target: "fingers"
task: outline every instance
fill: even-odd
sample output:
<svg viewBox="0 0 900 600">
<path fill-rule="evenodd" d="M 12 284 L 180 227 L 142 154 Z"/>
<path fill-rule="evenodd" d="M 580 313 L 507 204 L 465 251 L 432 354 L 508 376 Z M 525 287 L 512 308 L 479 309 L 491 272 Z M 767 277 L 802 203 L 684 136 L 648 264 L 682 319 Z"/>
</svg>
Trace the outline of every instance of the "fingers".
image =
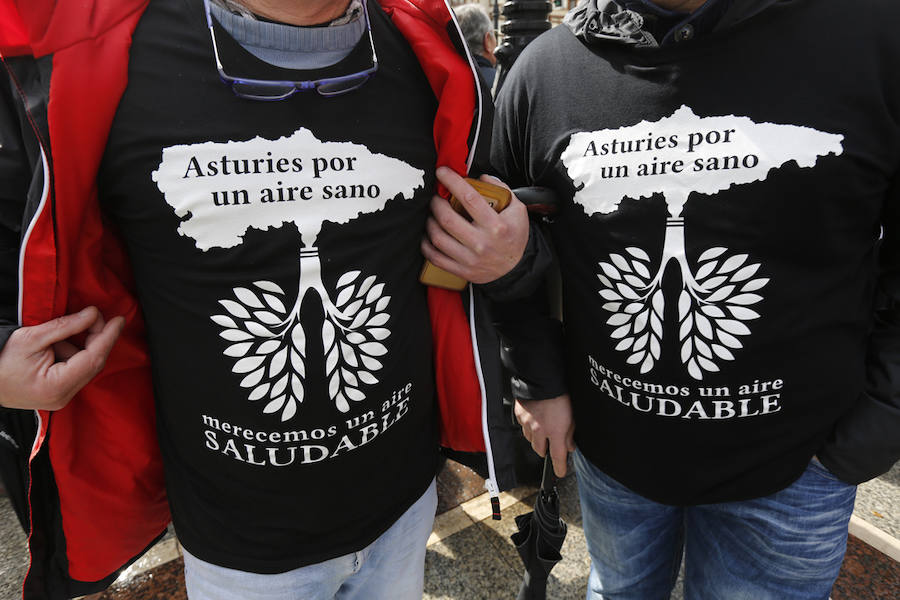
<svg viewBox="0 0 900 600">
<path fill-rule="evenodd" d="M 25 351 L 37 352 L 45 349 L 56 343 L 83 332 L 93 326 L 98 318 L 102 320 L 99 311 L 94 307 L 88 307 L 77 313 L 63 316 L 39 325 L 23 328 L 22 335 Z"/>
<path fill-rule="evenodd" d="M 47 372 L 48 383 L 56 389 L 63 395 L 71 397 L 103 369 L 107 358 L 120 334 L 124 326 L 125 321 L 123 317 L 116 317 L 105 324 L 100 331 L 90 336 L 83 349 L 73 354 L 63 362 L 56 363 L 49 368 Z"/>
<path fill-rule="evenodd" d="M 550 453 L 555 475 L 560 478 L 565 476 L 567 469 L 567 457 L 569 451 L 563 439 L 558 438 L 550 441 Z"/>
<path fill-rule="evenodd" d="M 437 178 L 460 202 L 474 222 L 491 223 L 496 217 L 496 213 L 488 204 L 481 195 L 458 174 L 448 167 L 439 167 L 436 171 Z"/>
</svg>

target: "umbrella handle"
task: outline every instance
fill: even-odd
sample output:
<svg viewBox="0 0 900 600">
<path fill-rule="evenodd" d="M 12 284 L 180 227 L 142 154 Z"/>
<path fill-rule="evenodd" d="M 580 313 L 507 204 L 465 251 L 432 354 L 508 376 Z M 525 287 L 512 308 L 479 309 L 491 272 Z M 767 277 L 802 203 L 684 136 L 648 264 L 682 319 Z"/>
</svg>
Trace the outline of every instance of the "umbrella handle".
<svg viewBox="0 0 900 600">
<path fill-rule="evenodd" d="M 541 491 L 547 493 L 555 489 L 557 481 L 553 468 L 550 452 L 549 443 L 548 444 L 544 460 L 543 473 L 541 483 Z"/>
</svg>

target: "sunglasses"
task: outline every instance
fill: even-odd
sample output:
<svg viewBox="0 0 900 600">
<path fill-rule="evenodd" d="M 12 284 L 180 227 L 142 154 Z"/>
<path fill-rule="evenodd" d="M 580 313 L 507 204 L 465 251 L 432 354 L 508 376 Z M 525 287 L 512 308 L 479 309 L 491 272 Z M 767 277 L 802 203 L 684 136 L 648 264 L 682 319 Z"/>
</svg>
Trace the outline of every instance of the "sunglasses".
<svg viewBox="0 0 900 600">
<path fill-rule="evenodd" d="M 341 76 L 314 80 L 294 81 L 261 80 L 231 76 L 225 73 L 220 59 L 208 0 L 204 0 L 204 6 L 218 73 L 222 81 L 229 86 L 234 94 L 242 98 L 261 101 L 277 101 L 285 99 L 299 91 L 314 90 L 324 97 L 331 97 L 341 95 L 359 88 L 377 71 L 378 64 L 366 1 L 362 0 L 362 12 L 371 49 L 372 66 L 359 72 Z"/>
</svg>

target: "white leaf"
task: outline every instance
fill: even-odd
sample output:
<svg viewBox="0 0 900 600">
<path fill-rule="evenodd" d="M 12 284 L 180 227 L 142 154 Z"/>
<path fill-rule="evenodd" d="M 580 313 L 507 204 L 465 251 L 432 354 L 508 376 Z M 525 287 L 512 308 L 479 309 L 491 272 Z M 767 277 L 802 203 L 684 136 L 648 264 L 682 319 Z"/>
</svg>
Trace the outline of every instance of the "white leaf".
<svg viewBox="0 0 900 600">
<path fill-rule="evenodd" d="M 301 324 L 297 323 L 291 333 L 291 338 L 295 349 L 301 354 L 305 353 L 305 345 L 306 339 L 305 332 Z"/>
<path fill-rule="evenodd" d="M 359 311 L 349 327 L 349 328 L 354 330 L 358 328 L 363 325 L 368 318 L 371 312 L 371 308 L 367 307 Z"/>
<path fill-rule="evenodd" d="M 664 315 L 664 310 L 665 304 L 664 295 L 662 289 L 658 289 L 653 295 L 652 300 L 652 305 L 655 312 L 659 315 Z"/>
<path fill-rule="evenodd" d="M 349 411 L 350 407 L 346 399 L 343 394 L 339 394 L 335 399 L 336 407 L 340 412 L 345 413 Z"/>
<path fill-rule="evenodd" d="M 644 304 L 640 302 L 634 302 L 625 306 L 624 312 L 627 314 L 633 314 L 638 312 L 644 308 Z M 604 308 L 607 306 L 605 304 Z M 621 306 L 620 304 L 616 306 Z"/>
<path fill-rule="evenodd" d="M 247 288 L 240 287 L 233 290 L 237 298 L 246 306 L 254 308 L 264 308 L 263 304 L 259 299 L 256 294 Z"/>
<path fill-rule="evenodd" d="M 710 303 L 715 303 L 720 301 L 726 298 L 734 291 L 735 287 L 734 285 L 728 285 L 721 287 L 704 299 Z"/>
<path fill-rule="evenodd" d="M 225 355 L 231 357 L 242 357 L 246 355 L 249 350 L 252 346 L 252 342 L 243 342 L 245 343 L 240 343 L 229 346 L 224 352 Z"/>
<path fill-rule="evenodd" d="M 650 341 L 650 353 L 655 359 L 659 359 L 661 353 L 661 349 L 659 341 L 656 337 L 652 337 Z"/>
<path fill-rule="evenodd" d="M 688 336 L 691 332 L 693 328 L 693 314 L 690 312 L 681 324 L 679 331 L 679 339 L 683 339 Z"/>
<path fill-rule="evenodd" d="M 603 275 L 597 273 L 597 277 L 603 286 L 603 287 L 607 288 L 612 287 L 612 284 L 608 278 Z"/>
<path fill-rule="evenodd" d="M 729 333 L 736 335 L 748 335 L 751 333 L 749 328 L 741 322 L 736 320 L 724 319 L 717 321 L 718 326 Z"/>
<path fill-rule="evenodd" d="M 651 279 L 651 275 L 647 267 L 642 263 L 634 261 L 632 265 L 636 274 L 643 278 L 646 282 Z"/>
<path fill-rule="evenodd" d="M 688 363 L 688 371 L 690 375 L 694 378 L 701 381 L 703 377 L 702 372 L 697 365 L 696 361 L 692 358 Z"/>
<path fill-rule="evenodd" d="M 267 325 L 277 325 L 281 324 L 281 319 L 273 313 L 268 311 L 255 311 L 253 314 L 256 319 Z"/>
<path fill-rule="evenodd" d="M 248 373 L 258 367 L 263 362 L 264 358 L 257 356 L 251 356 L 240 359 L 236 362 L 232 369 L 233 372 L 239 374 Z"/>
<path fill-rule="evenodd" d="M 366 324 L 367 327 L 377 327 L 385 325 L 389 320 L 391 316 L 386 313 L 379 313 L 372 317 Z"/>
<path fill-rule="evenodd" d="M 605 323 L 611 326 L 616 327 L 623 325 L 631 320 L 631 315 L 624 313 L 614 313 Z"/>
<path fill-rule="evenodd" d="M 651 327 L 656 336 L 661 339 L 663 334 L 662 323 L 661 319 L 654 313 L 651 317 L 650 320 Z"/>
<path fill-rule="evenodd" d="M 377 342 L 369 342 L 360 345 L 359 347 L 361 351 L 367 355 L 372 356 L 381 356 L 386 355 L 387 351 L 386 347 L 382 344 Z"/>
<path fill-rule="evenodd" d="M 739 339 L 732 335 L 720 329 L 717 333 L 719 339 L 723 345 L 733 349 L 738 349 L 742 348 L 742 344 Z"/>
<path fill-rule="evenodd" d="M 335 306 L 342 307 L 349 301 L 353 294 L 355 290 L 355 286 L 349 286 L 341 290 L 337 297 L 335 301 Z"/>
<path fill-rule="evenodd" d="M 288 348 L 286 347 L 274 354 L 269 370 L 269 377 L 272 378 L 281 373 L 286 365 L 288 357 Z"/>
<path fill-rule="evenodd" d="M 343 312 L 349 317 L 353 317 L 359 310 L 363 306 L 364 302 L 362 299 L 353 302 L 341 311 Z"/>
<path fill-rule="evenodd" d="M 390 330 L 383 328 L 374 328 L 367 331 L 374 339 L 378 341 L 382 341 L 390 336 Z"/>
<path fill-rule="evenodd" d="M 362 334 L 358 332 L 352 332 L 347 335 L 347 341 L 352 344 L 357 345 L 366 341 L 366 337 Z"/>
<path fill-rule="evenodd" d="M 621 280 L 621 275 L 617 269 L 610 264 L 605 262 L 600 262 L 599 265 L 603 271 L 606 276 L 616 281 Z"/>
<path fill-rule="evenodd" d="M 734 355 L 726 348 L 718 344 L 713 344 L 712 349 L 715 355 L 725 360 L 734 360 Z"/>
<path fill-rule="evenodd" d="M 638 300 L 640 295 L 625 283 L 620 283 L 615 287 L 623 297 L 627 299 L 634 300 Z"/>
<path fill-rule="evenodd" d="M 373 286 L 366 296 L 366 304 L 371 304 L 383 295 L 385 285 L 382 283 L 377 285 Z"/>
<path fill-rule="evenodd" d="M 717 261 L 711 261 L 701 266 L 696 273 L 695 277 L 699 282 L 712 273 L 718 263 Z"/>
<path fill-rule="evenodd" d="M 293 400 L 288 400 L 285 407 L 281 417 L 281 421 L 285 422 L 292 418 L 296 414 L 297 406 L 296 402 Z"/>
<path fill-rule="evenodd" d="M 345 391 L 346 395 L 350 400 L 355 401 L 360 401 L 364 400 L 366 396 L 363 392 L 356 388 L 347 388 Z"/>
<path fill-rule="evenodd" d="M 634 275 L 624 275 L 624 281 L 634 288 L 637 289 L 643 288 L 645 286 L 645 282 L 639 278 Z"/>
<path fill-rule="evenodd" d="M 765 278 L 759 278 L 746 283 L 741 289 L 742 292 L 750 292 L 758 290 L 765 286 L 771 279 Z"/>
<path fill-rule="evenodd" d="M 359 364 L 357 359 L 355 350 L 349 345 L 341 341 L 340 343 L 341 354 L 345 363 L 352 367 L 358 367 Z"/>
<path fill-rule="evenodd" d="M 628 357 L 625 362 L 628 364 L 636 364 L 640 362 L 647 354 L 643 352 L 636 352 Z"/>
<path fill-rule="evenodd" d="M 622 256 L 618 254 L 611 254 L 610 259 L 617 268 L 621 271 L 627 273 L 631 271 L 630 265 L 626 259 Z"/>
<path fill-rule="evenodd" d="M 700 366 L 704 369 L 711 372 L 720 372 L 718 366 L 710 360 L 702 356 L 698 356 L 697 360 Z"/>
<path fill-rule="evenodd" d="M 617 329 L 616 329 L 610 334 L 613 339 L 618 339 L 622 338 L 628 334 L 630 329 L 630 325 L 625 325 Z"/>
<path fill-rule="evenodd" d="M 602 308 L 610 312 L 618 312 L 623 304 L 616 302 L 610 302 L 602 305 Z M 637 302 L 638 310 L 644 306 Z"/>
<path fill-rule="evenodd" d="M 271 396 L 278 396 L 284 392 L 287 386 L 290 374 L 285 374 L 280 380 L 273 385 L 272 389 Z"/>
<path fill-rule="evenodd" d="M 692 339 L 690 337 L 683 342 L 681 349 L 681 359 L 683 363 L 687 362 L 692 355 L 693 351 Z"/>
<path fill-rule="evenodd" d="M 700 309 L 706 316 L 714 318 L 720 318 L 726 316 L 725 312 L 717 306 L 708 304 L 702 305 Z"/>
<path fill-rule="evenodd" d="M 648 355 L 641 367 L 640 372 L 641 374 L 645 374 L 651 370 L 652 370 L 654 363 L 653 357 Z"/>
<path fill-rule="evenodd" d="M 340 388 L 340 379 L 338 373 L 334 373 L 331 377 L 329 383 L 329 396 L 333 398 L 337 398 Z"/>
<path fill-rule="evenodd" d="M 295 373 L 300 377 L 305 377 L 305 364 L 303 360 L 303 356 L 295 351 L 291 351 L 291 364 Z"/>
<path fill-rule="evenodd" d="M 758 262 L 757 264 L 749 265 L 738 270 L 731 278 L 733 282 L 740 282 L 750 278 L 759 269 L 760 265 Z"/>
<path fill-rule="evenodd" d="M 242 319 L 246 319 L 250 317 L 250 314 L 245 307 L 231 300 L 220 300 L 219 303 L 232 315 Z"/>
<path fill-rule="evenodd" d="M 360 289 L 357 295 L 358 298 L 362 296 L 367 293 L 376 280 L 376 276 L 368 276 L 363 282 L 360 287 Z"/>
<path fill-rule="evenodd" d="M 644 310 L 635 317 L 634 322 L 634 332 L 639 333 L 644 330 L 647 324 L 649 318 L 650 312 L 649 310 Z"/>
<path fill-rule="evenodd" d="M 337 349 L 338 348 L 334 348 L 328 352 L 326 356 L 325 367 L 325 373 L 330 375 L 337 365 L 339 356 Z"/>
<path fill-rule="evenodd" d="M 719 287 L 728 281 L 728 277 L 723 275 L 718 275 L 709 279 L 702 284 L 705 289 L 709 290 L 713 290 Z"/>
<path fill-rule="evenodd" d="M 364 355 L 360 357 L 360 358 L 364 366 L 372 371 L 376 371 L 381 370 L 383 366 L 381 362 L 376 359 L 369 356 Z"/>
<path fill-rule="evenodd" d="M 264 413 L 269 414 L 276 412 L 282 408 L 286 400 L 286 396 L 280 396 L 267 404 L 263 411 Z"/>
<path fill-rule="evenodd" d="M 245 324 L 247 331 L 257 337 L 263 337 L 268 338 L 273 337 L 273 333 L 262 325 L 254 321 L 247 321 Z"/>
<path fill-rule="evenodd" d="M 727 249 L 723 247 L 715 247 L 707 250 L 699 256 L 698 262 L 702 262 L 716 258 L 723 254 Z"/>
<path fill-rule="evenodd" d="M 631 348 L 634 342 L 634 338 L 630 337 L 626 337 L 617 344 L 615 348 L 616 351 L 623 351 Z"/>
<path fill-rule="evenodd" d="M 749 258 L 747 254 L 741 254 L 729 258 L 723 263 L 718 272 L 722 274 L 730 273 L 742 265 Z"/>
<path fill-rule="evenodd" d="M 743 320 L 751 320 L 755 319 L 760 318 L 759 314 L 752 310 L 744 307 L 736 306 L 730 306 L 729 309 L 733 316 L 738 319 Z"/>
<path fill-rule="evenodd" d="M 644 349 L 650 339 L 650 333 L 646 333 L 639 337 L 635 343 L 633 350 L 637 352 Z"/>
<path fill-rule="evenodd" d="M 699 354 L 707 357 L 712 359 L 712 353 L 711 349 L 708 344 L 700 338 L 696 337 L 694 339 L 695 347 Z"/>
<path fill-rule="evenodd" d="M 690 309 L 692 304 L 691 297 L 686 289 L 682 289 L 682 290 L 679 296 L 678 305 L 678 310 L 679 320 L 684 319 L 684 317 L 690 313 Z"/>
<path fill-rule="evenodd" d="M 391 296 L 387 296 L 380 298 L 375 307 L 375 312 L 383 312 L 386 308 L 389 303 Z"/>
<path fill-rule="evenodd" d="M 256 352 L 258 354 L 268 354 L 276 350 L 282 346 L 282 342 L 276 339 L 274 340 L 269 340 L 260 345 Z"/>
<path fill-rule="evenodd" d="M 264 299 L 271 309 L 283 315 L 286 311 L 286 308 L 282 301 L 277 297 L 271 294 L 266 293 L 262 295 Z"/>
<path fill-rule="evenodd" d="M 345 286 L 353 282 L 360 275 L 360 271 L 356 270 L 357 271 L 350 271 L 343 274 L 339 279 L 337 283 L 336 287 L 340 288 Z"/>
<path fill-rule="evenodd" d="M 614 291 L 610 289 L 604 289 L 599 291 L 600 296 L 605 300 L 610 301 L 621 301 L 622 297 Z"/>
<path fill-rule="evenodd" d="M 358 378 L 364 383 L 370 385 L 378 384 L 378 380 L 370 372 L 366 371 L 358 371 L 357 374 Z"/>
<path fill-rule="evenodd" d="M 746 294 L 740 294 L 733 297 L 728 300 L 728 304 L 747 305 L 751 305 L 757 303 L 762 300 L 762 296 L 756 294 L 748 293 Z"/>
<path fill-rule="evenodd" d="M 322 330 L 322 337 L 323 347 L 326 352 L 330 350 L 334 342 L 335 338 L 335 330 L 334 326 L 330 321 L 326 319 L 323 323 Z"/>
<path fill-rule="evenodd" d="M 269 383 L 264 383 L 253 390 L 247 399 L 251 401 L 256 401 L 263 397 L 267 394 L 270 387 Z"/>
<path fill-rule="evenodd" d="M 298 402 L 302 402 L 304 398 L 304 394 L 305 390 L 302 384 L 302 380 L 298 377 L 295 376 L 291 378 L 291 387 L 294 397 Z"/>
<path fill-rule="evenodd" d="M 698 330 L 705 338 L 709 339 L 713 339 L 713 328 L 709 320 L 704 316 L 700 313 L 697 313 L 695 318 Z"/>
<path fill-rule="evenodd" d="M 357 387 L 359 383 L 356 377 L 352 372 L 345 368 L 341 368 L 340 372 L 344 381 L 348 386 Z M 349 396 L 349 391 L 347 395 Z"/>
<path fill-rule="evenodd" d="M 625 249 L 628 253 L 637 258 L 645 262 L 649 262 L 650 259 L 646 252 L 640 248 L 634 247 L 629 247 Z"/>
<path fill-rule="evenodd" d="M 240 386 L 244 388 L 254 387 L 261 381 L 265 370 L 264 368 L 260 368 L 248 375 L 240 382 Z"/>
<path fill-rule="evenodd" d="M 228 328 L 237 328 L 238 326 L 236 322 L 231 318 L 225 315 L 215 315 L 211 317 L 212 321 L 221 326 Z"/>
<path fill-rule="evenodd" d="M 254 282 L 254 285 L 262 290 L 283 295 L 284 295 L 282 288 L 273 282 L 263 280 Z"/>
</svg>

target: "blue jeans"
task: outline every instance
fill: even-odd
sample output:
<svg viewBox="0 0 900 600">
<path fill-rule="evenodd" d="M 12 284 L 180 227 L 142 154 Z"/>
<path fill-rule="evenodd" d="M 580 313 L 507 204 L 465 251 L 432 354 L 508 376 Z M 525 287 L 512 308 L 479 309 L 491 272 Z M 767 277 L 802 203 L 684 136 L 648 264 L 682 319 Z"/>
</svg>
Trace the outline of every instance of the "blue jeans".
<svg viewBox="0 0 900 600">
<path fill-rule="evenodd" d="M 841 482 L 814 459 L 800 478 L 789 487 L 770 496 L 744 501 L 686 507 L 676 507 L 655 503 L 631 491 L 607 476 L 576 450 L 574 459 L 584 524 L 591 561 L 587 600 L 668 600 L 685 554 L 685 600 L 827 600 L 843 559 L 857 487 Z"/>
<path fill-rule="evenodd" d="M 426 493 L 411 506 L 388 530 L 367 547 L 359 551 L 322 562 L 279 574 L 257 574 L 217 566 L 201 560 L 184 551 L 185 579 L 189 600 L 420 600 L 423 594 L 426 544 L 432 530 L 437 504 L 436 486 L 433 481 Z"/>
</svg>

